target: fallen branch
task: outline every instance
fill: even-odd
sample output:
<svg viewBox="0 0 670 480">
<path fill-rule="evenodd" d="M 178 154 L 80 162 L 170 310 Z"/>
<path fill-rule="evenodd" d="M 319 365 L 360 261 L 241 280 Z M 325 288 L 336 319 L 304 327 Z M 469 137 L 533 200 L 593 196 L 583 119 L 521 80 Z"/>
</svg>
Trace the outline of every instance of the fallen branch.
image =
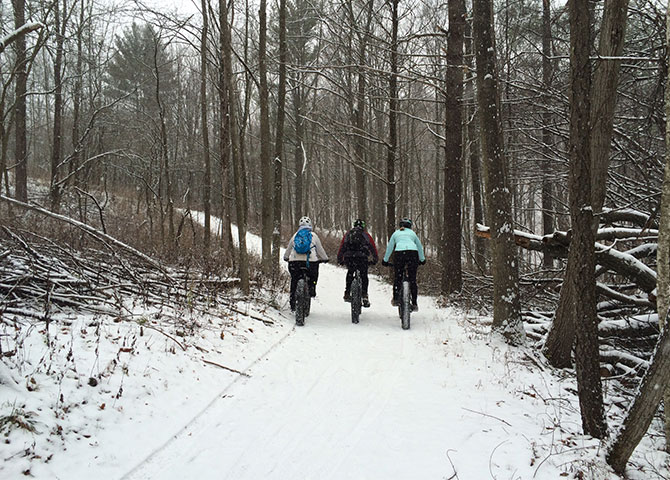
<svg viewBox="0 0 670 480">
<path fill-rule="evenodd" d="M 204 363 L 219 367 L 220 368 L 233 372 L 246 377 L 250 377 L 250 375 L 244 372 L 242 372 L 238 370 L 230 368 L 212 361 L 202 358 L 202 360 Z"/>
<path fill-rule="evenodd" d="M 33 211 L 57 220 L 65 222 L 77 227 L 97 239 L 103 239 L 114 245 L 131 253 L 165 274 L 163 267 L 155 260 L 134 248 L 99 230 L 84 223 L 62 215 L 54 213 L 39 206 L 22 202 L 0 194 L 0 200 L 25 209 Z"/>
</svg>

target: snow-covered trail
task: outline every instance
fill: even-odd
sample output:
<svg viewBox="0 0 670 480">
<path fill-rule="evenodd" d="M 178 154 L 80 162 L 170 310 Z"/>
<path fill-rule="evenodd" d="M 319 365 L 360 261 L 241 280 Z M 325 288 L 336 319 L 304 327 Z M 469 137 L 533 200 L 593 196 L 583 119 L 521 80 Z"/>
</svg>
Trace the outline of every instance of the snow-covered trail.
<svg viewBox="0 0 670 480">
<path fill-rule="evenodd" d="M 305 326 L 296 328 L 248 371 L 251 376 L 235 383 L 167 445 L 137 464 L 124 478 L 139 479 L 377 479 L 451 478 L 455 468 L 460 479 L 499 478 L 531 478 L 538 466 L 532 466 L 532 452 L 542 429 L 546 406 L 533 396 L 509 394 L 513 376 L 499 349 L 487 346 L 481 339 L 474 340 L 457 322 L 457 313 L 435 307 L 429 297 L 419 297 L 420 312 L 413 315 L 411 330 L 402 331 L 396 309 L 390 306 L 390 286 L 371 278 L 370 291 L 371 309 L 365 309 L 357 326 L 350 322 L 349 305 L 342 301 L 345 270 L 329 265 L 322 265 L 316 298 Z M 557 478 L 560 471 L 547 462 L 535 478 Z"/>
</svg>

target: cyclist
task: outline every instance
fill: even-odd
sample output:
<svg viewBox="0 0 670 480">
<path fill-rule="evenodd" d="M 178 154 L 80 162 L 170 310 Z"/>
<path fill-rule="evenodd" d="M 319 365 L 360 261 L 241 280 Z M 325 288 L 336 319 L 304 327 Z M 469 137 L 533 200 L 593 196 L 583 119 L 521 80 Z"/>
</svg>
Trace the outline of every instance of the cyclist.
<svg viewBox="0 0 670 480">
<path fill-rule="evenodd" d="M 307 266 L 309 270 L 309 290 L 312 297 L 316 297 L 316 286 L 318 279 L 319 262 L 327 263 L 329 259 L 325 251 L 317 234 L 312 231 L 312 222 L 309 217 L 303 216 L 299 221 L 299 227 L 297 231 L 291 238 L 287 246 L 283 259 L 288 262 L 288 270 L 291 275 L 290 296 L 290 307 L 293 312 L 295 309 L 295 292 L 297 284 L 301 276 L 300 274 L 303 267 Z"/>
<path fill-rule="evenodd" d="M 394 279 L 392 305 L 397 306 L 401 300 L 403 273 L 406 266 L 410 285 L 412 308 L 413 311 L 418 311 L 417 299 L 418 289 L 416 281 L 416 277 L 417 269 L 419 264 L 425 264 L 425 257 L 422 245 L 417 235 L 412 229 L 412 220 L 408 218 L 404 218 L 399 221 L 399 227 L 392 235 L 387 246 L 385 254 L 382 263 L 385 266 L 389 266 L 389 260 L 392 253 L 394 256 L 393 262 L 394 270 Z"/>
<path fill-rule="evenodd" d="M 363 307 L 370 307 L 368 295 L 368 287 L 369 283 L 368 274 L 368 265 L 378 263 L 378 254 L 374 240 L 366 230 L 366 222 L 361 219 L 357 219 L 353 224 L 353 228 L 344 235 L 336 257 L 340 265 L 346 265 L 348 269 L 346 279 L 344 297 L 345 302 L 351 302 L 350 292 L 351 285 L 355 271 L 359 271 L 361 276 L 362 290 L 361 302 Z"/>
</svg>

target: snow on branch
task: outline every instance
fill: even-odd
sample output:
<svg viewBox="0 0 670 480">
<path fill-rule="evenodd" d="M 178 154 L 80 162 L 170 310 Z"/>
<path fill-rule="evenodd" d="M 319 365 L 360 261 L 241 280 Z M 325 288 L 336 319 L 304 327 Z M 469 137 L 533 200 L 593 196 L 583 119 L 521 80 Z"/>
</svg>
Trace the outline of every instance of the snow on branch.
<svg viewBox="0 0 670 480">
<path fill-rule="evenodd" d="M 4 51 L 8 45 L 15 41 L 21 36 L 33 31 L 44 28 L 44 24 L 37 22 L 29 22 L 5 36 L 0 39 L 0 54 Z"/>
</svg>

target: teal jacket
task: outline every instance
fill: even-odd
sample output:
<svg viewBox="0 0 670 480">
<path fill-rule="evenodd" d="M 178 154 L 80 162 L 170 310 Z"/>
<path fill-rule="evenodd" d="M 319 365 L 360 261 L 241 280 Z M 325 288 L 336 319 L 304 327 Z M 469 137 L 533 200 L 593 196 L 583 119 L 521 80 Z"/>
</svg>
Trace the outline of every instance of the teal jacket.
<svg viewBox="0 0 670 480">
<path fill-rule="evenodd" d="M 402 227 L 393 233 L 388 243 L 383 261 L 388 262 L 393 251 L 402 251 L 413 250 L 418 252 L 419 259 L 420 263 L 425 261 L 424 251 L 421 243 L 415 232 L 408 228 Z"/>
</svg>

